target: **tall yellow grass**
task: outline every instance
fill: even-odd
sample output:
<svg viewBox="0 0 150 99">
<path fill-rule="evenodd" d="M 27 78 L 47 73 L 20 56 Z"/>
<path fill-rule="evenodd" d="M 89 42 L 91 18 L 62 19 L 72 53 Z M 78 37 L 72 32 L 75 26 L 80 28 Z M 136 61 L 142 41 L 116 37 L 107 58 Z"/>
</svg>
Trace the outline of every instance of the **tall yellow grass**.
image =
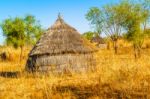
<svg viewBox="0 0 150 99">
<path fill-rule="evenodd" d="M 22 65 L 19 65 L 17 61 L 18 60 L 19 50 L 20 49 L 16 50 L 12 48 L 11 47 L 12 60 L 10 61 L 0 62 L 0 72 L 10 72 L 17 71 L 21 72 L 19 76 L 10 78 L 11 77 L 6 77 L 0 76 L 0 99 L 150 99 L 150 56 L 149 58 L 150 53 L 150 49 L 143 49 L 141 58 L 137 60 L 134 59 L 133 53 L 131 47 L 126 47 L 128 48 L 121 47 L 123 48 L 119 48 L 119 52 L 116 56 L 112 50 L 99 50 L 99 52 L 95 53 L 95 57 L 97 62 L 97 67 L 96 71 L 83 74 L 61 75 L 42 75 L 36 76 L 23 72 L 29 49 L 26 49 L 24 55 L 25 57 L 22 63 Z M 6 51 L 9 48 L 5 48 Z"/>
</svg>

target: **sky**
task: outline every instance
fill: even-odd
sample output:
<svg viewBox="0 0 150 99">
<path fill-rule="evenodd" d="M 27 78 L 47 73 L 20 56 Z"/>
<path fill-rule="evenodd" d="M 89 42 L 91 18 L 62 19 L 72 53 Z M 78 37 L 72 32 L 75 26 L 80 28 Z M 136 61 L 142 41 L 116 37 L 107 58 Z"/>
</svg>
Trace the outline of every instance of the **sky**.
<svg viewBox="0 0 150 99">
<path fill-rule="evenodd" d="M 39 20 L 43 28 L 47 29 L 49 27 L 54 23 L 57 18 L 59 12 L 62 16 L 67 23 L 77 29 L 81 34 L 83 33 L 91 30 L 91 28 L 88 21 L 85 19 L 85 15 L 89 9 L 89 8 L 94 7 L 103 7 L 103 5 L 108 4 L 116 3 L 120 0 L 0 0 L 0 23 L 7 18 L 12 17 L 17 17 L 15 16 L 23 17 L 26 15 L 30 14 L 35 16 L 37 20 Z M 2 31 L 0 28 L 0 44 L 3 44 L 5 39 L 2 33 Z"/>
</svg>

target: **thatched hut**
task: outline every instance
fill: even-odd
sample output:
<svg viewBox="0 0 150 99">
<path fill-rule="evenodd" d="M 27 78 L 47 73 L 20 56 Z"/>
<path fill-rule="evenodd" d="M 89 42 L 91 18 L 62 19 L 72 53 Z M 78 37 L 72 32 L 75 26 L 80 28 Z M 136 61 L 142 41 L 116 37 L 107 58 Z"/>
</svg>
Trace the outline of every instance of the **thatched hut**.
<svg viewBox="0 0 150 99">
<path fill-rule="evenodd" d="M 96 43 L 96 46 L 100 48 L 102 48 L 102 49 L 107 47 L 107 45 L 103 38 L 97 35 L 95 36 L 91 39 L 91 40 L 92 43 Z"/>
<path fill-rule="evenodd" d="M 66 23 L 64 21 L 59 15 L 58 18 L 54 24 L 44 33 L 31 51 L 27 62 L 26 69 L 27 71 L 31 71 L 54 72 L 59 72 L 61 73 L 66 71 L 73 72 L 81 72 L 93 69 L 93 67 L 95 64 L 95 62 L 93 58 L 93 52 L 97 51 L 93 48 L 95 47 L 91 45 L 91 43 L 81 37 L 81 36 L 77 31 L 77 30 L 70 26 Z"/>
</svg>

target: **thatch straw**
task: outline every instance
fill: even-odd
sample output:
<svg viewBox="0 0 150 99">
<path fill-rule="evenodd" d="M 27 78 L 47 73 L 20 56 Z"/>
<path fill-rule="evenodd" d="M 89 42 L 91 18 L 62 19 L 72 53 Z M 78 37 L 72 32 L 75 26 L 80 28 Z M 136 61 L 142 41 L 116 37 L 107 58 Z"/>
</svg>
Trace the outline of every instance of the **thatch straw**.
<svg viewBox="0 0 150 99">
<path fill-rule="evenodd" d="M 89 44 L 85 44 L 85 42 L 78 32 L 73 28 L 67 24 L 59 17 L 56 21 L 54 25 L 46 31 L 47 32 L 43 34 L 41 38 L 37 43 L 35 47 L 33 49 L 30 54 L 30 56 L 36 55 L 49 54 L 55 54 L 72 53 L 89 53 L 95 51 L 93 47 L 88 45 Z"/>
</svg>

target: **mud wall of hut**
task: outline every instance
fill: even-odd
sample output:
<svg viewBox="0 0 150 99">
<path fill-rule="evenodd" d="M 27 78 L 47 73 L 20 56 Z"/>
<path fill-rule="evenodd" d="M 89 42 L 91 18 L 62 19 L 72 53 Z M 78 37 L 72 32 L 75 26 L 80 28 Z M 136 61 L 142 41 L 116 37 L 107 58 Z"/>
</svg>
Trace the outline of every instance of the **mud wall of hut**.
<svg viewBox="0 0 150 99">
<path fill-rule="evenodd" d="M 61 55 L 57 55 L 51 56 L 49 55 L 35 56 L 30 57 L 27 64 L 29 70 L 36 69 L 36 71 L 40 71 L 47 72 L 47 71 L 52 72 L 56 72 L 60 73 L 65 72 L 84 72 L 94 70 L 95 66 L 95 61 L 92 54 L 65 54 Z"/>
</svg>

